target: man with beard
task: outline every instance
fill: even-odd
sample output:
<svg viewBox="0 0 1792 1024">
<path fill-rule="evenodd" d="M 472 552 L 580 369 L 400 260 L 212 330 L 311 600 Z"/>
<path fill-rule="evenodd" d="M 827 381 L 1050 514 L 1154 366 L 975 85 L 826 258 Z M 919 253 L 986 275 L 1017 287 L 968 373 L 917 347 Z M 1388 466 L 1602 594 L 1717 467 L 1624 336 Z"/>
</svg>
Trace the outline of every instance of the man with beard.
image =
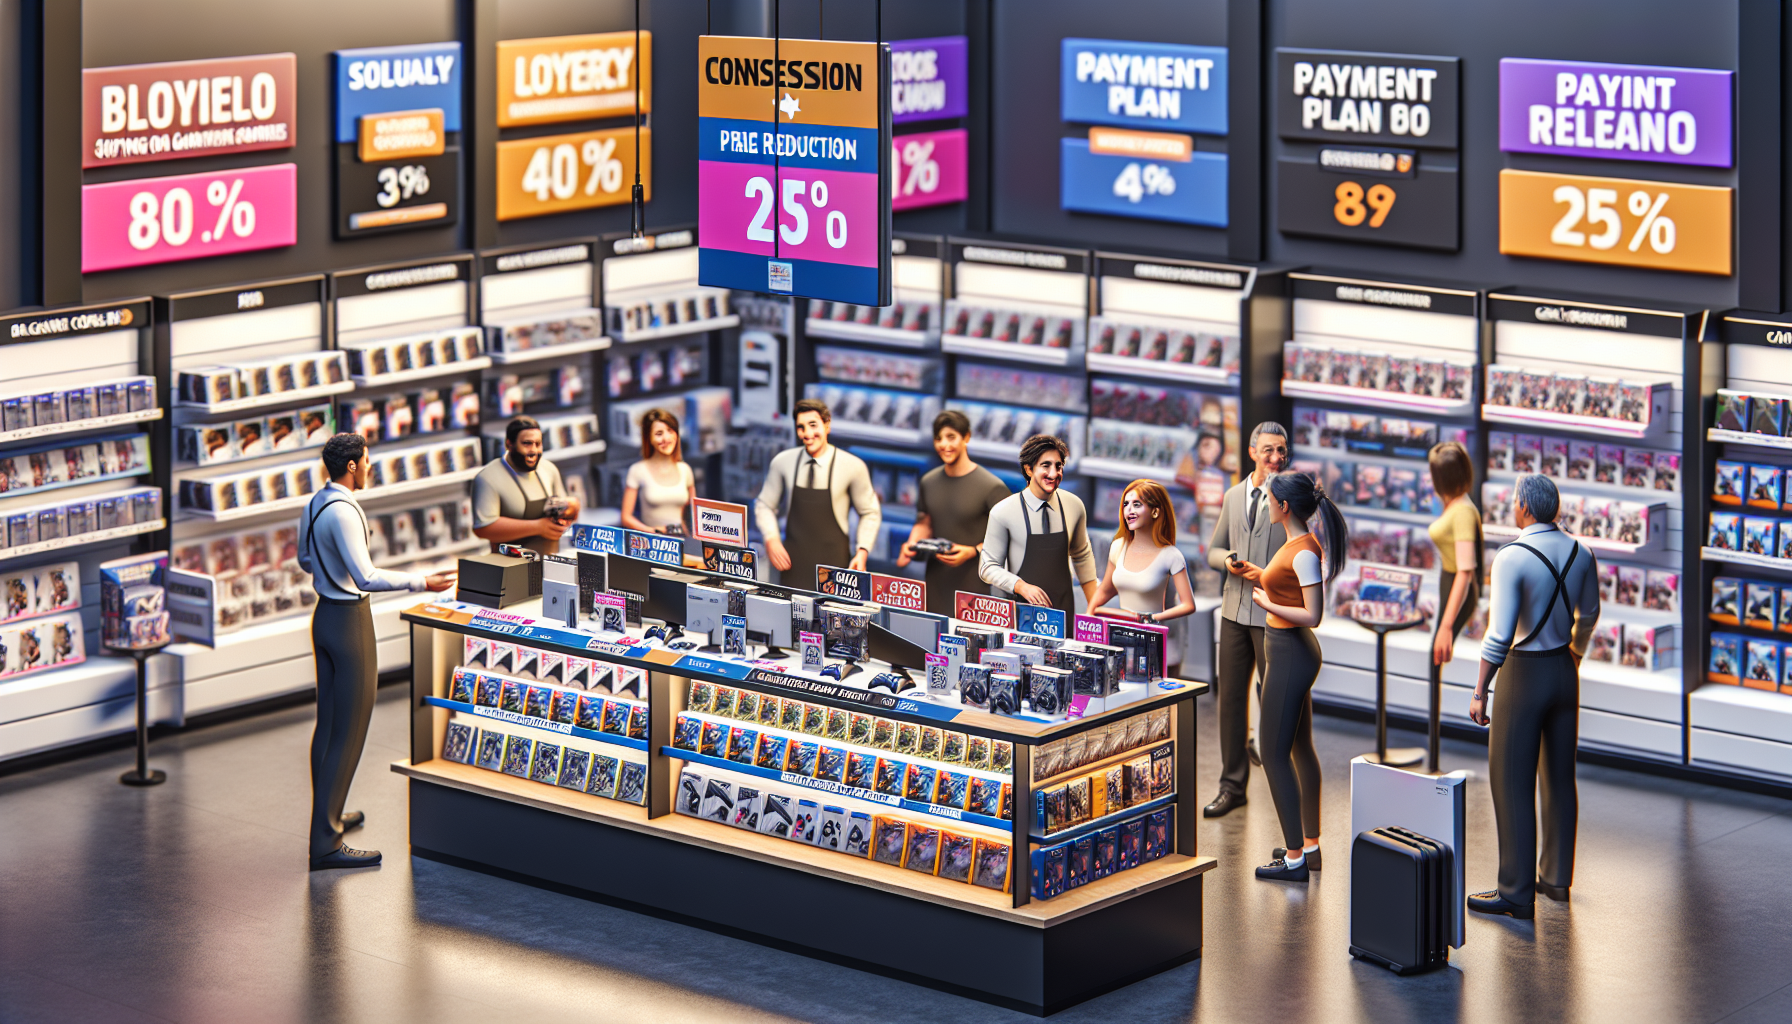
<svg viewBox="0 0 1792 1024">
<path fill-rule="evenodd" d="M 493 551 L 499 543 L 514 543 L 544 554 L 557 553 L 560 538 L 579 516 L 579 505 L 568 493 L 557 467 L 543 458 L 544 445 L 540 424 L 532 418 L 523 416 L 512 419 L 506 427 L 505 453 L 485 466 L 473 481 L 473 534 L 490 542 Z"/>
<path fill-rule="evenodd" d="M 1257 572 L 1249 566 L 1264 566 L 1286 541 L 1284 527 L 1271 523 L 1266 506 L 1269 478 L 1286 468 L 1289 452 L 1287 432 L 1280 424 L 1268 420 L 1254 427 L 1247 452 L 1255 465 L 1252 474 L 1226 491 L 1218 521 L 1208 547 L 1209 566 L 1225 573 L 1218 645 L 1218 702 L 1222 771 L 1219 795 L 1202 811 L 1207 818 L 1219 817 L 1245 804 L 1251 762 L 1256 760 L 1254 749 L 1247 746 L 1251 678 L 1263 675 L 1265 611 L 1251 599 Z"/>
</svg>

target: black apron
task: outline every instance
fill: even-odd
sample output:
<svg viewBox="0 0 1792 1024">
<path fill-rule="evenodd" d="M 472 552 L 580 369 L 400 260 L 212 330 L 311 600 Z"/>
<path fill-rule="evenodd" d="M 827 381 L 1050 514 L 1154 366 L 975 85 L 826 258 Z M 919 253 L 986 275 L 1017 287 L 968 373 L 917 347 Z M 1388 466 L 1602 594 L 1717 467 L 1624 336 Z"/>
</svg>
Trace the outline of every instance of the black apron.
<svg viewBox="0 0 1792 1024">
<path fill-rule="evenodd" d="M 528 522 L 543 519 L 548 495 L 545 484 L 534 470 L 530 474 L 542 489 L 543 497 L 529 498 L 525 477 L 516 470 L 505 453 L 500 457 L 525 499 L 525 507 L 517 518 Z M 559 541 L 539 536 L 531 536 L 508 542 L 543 554 L 558 554 Z M 492 541 L 489 549 L 496 553 L 499 542 Z"/>
<path fill-rule="evenodd" d="M 816 590 L 816 566 L 847 567 L 852 553 L 848 538 L 836 519 L 831 496 L 831 483 L 838 452 L 830 460 L 826 483 L 820 487 L 803 487 L 798 480 L 804 475 L 800 457 L 793 475 L 790 501 L 785 532 L 785 544 L 792 566 L 780 574 L 780 584 L 810 591 Z"/>
<path fill-rule="evenodd" d="M 1057 532 L 1044 534 L 1035 532 L 1037 524 L 1022 498 L 1022 512 L 1027 524 L 1028 539 L 1025 557 L 1017 572 L 1022 581 L 1043 589 L 1050 598 L 1052 606 L 1068 615 L 1074 614 L 1073 587 L 1069 566 L 1067 521 L 1063 518 L 1061 504 L 1050 510 L 1056 515 L 1060 528 Z"/>
</svg>

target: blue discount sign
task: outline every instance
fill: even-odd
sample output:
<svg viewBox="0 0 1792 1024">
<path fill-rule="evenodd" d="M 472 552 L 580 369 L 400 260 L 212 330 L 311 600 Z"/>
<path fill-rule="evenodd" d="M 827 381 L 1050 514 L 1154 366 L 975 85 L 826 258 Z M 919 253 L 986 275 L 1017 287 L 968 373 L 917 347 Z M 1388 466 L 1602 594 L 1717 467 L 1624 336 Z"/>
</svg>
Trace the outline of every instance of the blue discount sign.
<svg viewBox="0 0 1792 1024">
<path fill-rule="evenodd" d="M 1227 53 L 1226 48 L 1077 38 L 1062 39 L 1061 90 L 1062 118 L 1065 122 L 1222 135 L 1227 134 Z"/>
</svg>

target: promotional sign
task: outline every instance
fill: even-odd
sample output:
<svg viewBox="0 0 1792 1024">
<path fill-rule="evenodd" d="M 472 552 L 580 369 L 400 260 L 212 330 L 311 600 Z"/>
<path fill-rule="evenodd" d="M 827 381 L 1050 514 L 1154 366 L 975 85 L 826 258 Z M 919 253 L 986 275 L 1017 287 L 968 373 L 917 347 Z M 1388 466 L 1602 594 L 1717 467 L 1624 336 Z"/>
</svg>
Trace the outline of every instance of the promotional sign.
<svg viewBox="0 0 1792 1024">
<path fill-rule="evenodd" d="M 1065 638 L 1067 630 L 1067 615 L 1061 610 L 1051 607 L 1023 603 L 1016 606 L 1016 621 L 1013 628 L 1019 632 L 1048 637 Z"/>
<path fill-rule="evenodd" d="M 86 185 L 82 187 L 82 273 L 209 257 L 297 244 L 297 165 L 288 163 L 231 170 Z"/>
<path fill-rule="evenodd" d="M 892 146 L 892 209 L 897 212 L 964 201 L 968 196 L 968 132 L 962 128 L 939 131 L 912 133 L 895 137 Z"/>
<path fill-rule="evenodd" d="M 891 303 L 889 51 L 883 44 L 747 37 L 700 36 L 698 98 L 699 280 L 701 284 L 881 306 Z"/>
<path fill-rule="evenodd" d="M 691 503 L 691 536 L 700 541 L 743 547 L 747 545 L 748 515 L 748 506 L 701 498 L 694 498 Z"/>
<path fill-rule="evenodd" d="M 1222 153 L 1194 152 L 1191 136 L 1092 128 L 1089 139 L 1071 137 L 1061 138 L 1061 208 L 1069 210 L 1218 227 L 1227 227 L 1227 156 Z M 1157 159 L 1137 159 L 1138 153 L 1153 153 Z"/>
<path fill-rule="evenodd" d="M 619 527 L 587 524 L 575 524 L 571 530 L 569 543 L 573 548 L 604 554 L 628 555 L 628 549 L 625 530 Z"/>
<path fill-rule="evenodd" d="M 1500 172 L 1500 250 L 1503 254 L 1723 275 L 1732 273 L 1732 189 L 1643 180 L 1570 175 L 1505 169 Z"/>
<path fill-rule="evenodd" d="M 1061 121 L 1156 130 L 1175 130 L 1214 135 L 1227 135 L 1227 50 L 1221 47 L 1067 38 L 1061 41 Z"/>
<path fill-rule="evenodd" d="M 636 86 L 640 88 L 640 112 L 651 112 L 652 32 L 640 32 L 640 56 L 635 53 L 636 32 L 618 32 L 498 41 L 496 63 L 498 86 L 497 123 L 500 128 L 625 116 L 636 113 Z"/>
<path fill-rule="evenodd" d="M 660 534 L 629 530 L 625 532 L 627 543 L 627 555 L 634 558 L 672 566 L 683 566 L 683 542 L 681 538 Z"/>
<path fill-rule="evenodd" d="M 1437 156 L 1404 150 L 1333 146 L 1321 149 L 1316 158 L 1284 155 L 1277 160 L 1277 228 L 1285 233 L 1340 238 L 1357 241 L 1452 251 L 1459 249 L 1459 175 L 1456 166 L 1436 167 L 1429 162 Z"/>
<path fill-rule="evenodd" d="M 1014 628 L 1016 620 L 1016 602 L 983 594 L 956 591 L 954 598 L 954 617 L 963 622 L 1006 629 Z"/>
<path fill-rule="evenodd" d="M 1281 48 L 1277 49 L 1277 132 L 1284 139 L 1456 149 L 1459 143 L 1459 58 Z"/>
<path fill-rule="evenodd" d="M 701 546 L 705 568 L 710 571 L 748 580 L 757 580 L 756 554 L 751 548 L 706 543 Z"/>
<path fill-rule="evenodd" d="M 1107 626 L 1108 620 L 1100 617 L 1078 614 L 1073 619 L 1074 640 L 1083 642 L 1106 644 L 1108 635 Z"/>
<path fill-rule="evenodd" d="M 456 222 L 459 205 L 462 59 L 459 42 L 335 51 L 333 55 L 335 73 L 336 235 L 343 238 Z"/>
<path fill-rule="evenodd" d="M 891 59 L 891 113 L 894 124 L 968 117 L 968 37 L 953 36 L 895 41 L 889 44 Z"/>
<path fill-rule="evenodd" d="M 871 577 L 871 598 L 873 602 L 890 607 L 918 611 L 926 611 L 925 583 L 914 579 L 873 573 Z"/>
<path fill-rule="evenodd" d="M 1500 60 L 1500 147 L 1502 151 L 1723 167 L 1731 167 L 1733 158 L 1732 123 L 1734 72 L 1721 70 L 1510 58 Z"/>
<path fill-rule="evenodd" d="M 628 127 L 497 142 L 497 220 L 504 221 L 630 203 L 635 176 L 636 130 Z M 642 126 L 639 132 L 640 170 L 644 201 L 651 201 L 651 129 Z"/>
<path fill-rule="evenodd" d="M 871 601 L 871 576 L 869 572 L 829 566 L 816 566 L 816 591 L 823 594 L 856 601 Z"/>
<path fill-rule="evenodd" d="M 296 139 L 296 56 L 290 52 L 266 55 L 95 68 L 83 70 L 83 168 L 293 147 Z"/>
</svg>

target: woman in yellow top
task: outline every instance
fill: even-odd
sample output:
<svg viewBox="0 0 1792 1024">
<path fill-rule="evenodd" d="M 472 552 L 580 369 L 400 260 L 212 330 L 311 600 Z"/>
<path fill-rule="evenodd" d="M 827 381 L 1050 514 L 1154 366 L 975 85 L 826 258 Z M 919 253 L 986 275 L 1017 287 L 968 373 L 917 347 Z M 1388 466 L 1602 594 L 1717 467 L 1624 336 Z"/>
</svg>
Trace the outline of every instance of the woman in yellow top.
<svg viewBox="0 0 1792 1024">
<path fill-rule="evenodd" d="M 1479 604 L 1478 563 L 1482 546 L 1482 524 L 1479 511 L 1471 499 L 1474 477 L 1472 462 L 1465 448 L 1458 442 L 1450 441 L 1434 445 L 1428 456 L 1433 488 L 1444 504 L 1442 515 L 1428 527 L 1429 535 L 1438 552 L 1443 585 L 1448 589 L 1444 605 L 1437 617 L 1433 641 L 1430 680 L 1430 700 L 1429 771 L 1438 771 L 1440 698 L 1442 666 L 1451 660 L 1455 641 L 1473 617 Z"/>
</svg>

